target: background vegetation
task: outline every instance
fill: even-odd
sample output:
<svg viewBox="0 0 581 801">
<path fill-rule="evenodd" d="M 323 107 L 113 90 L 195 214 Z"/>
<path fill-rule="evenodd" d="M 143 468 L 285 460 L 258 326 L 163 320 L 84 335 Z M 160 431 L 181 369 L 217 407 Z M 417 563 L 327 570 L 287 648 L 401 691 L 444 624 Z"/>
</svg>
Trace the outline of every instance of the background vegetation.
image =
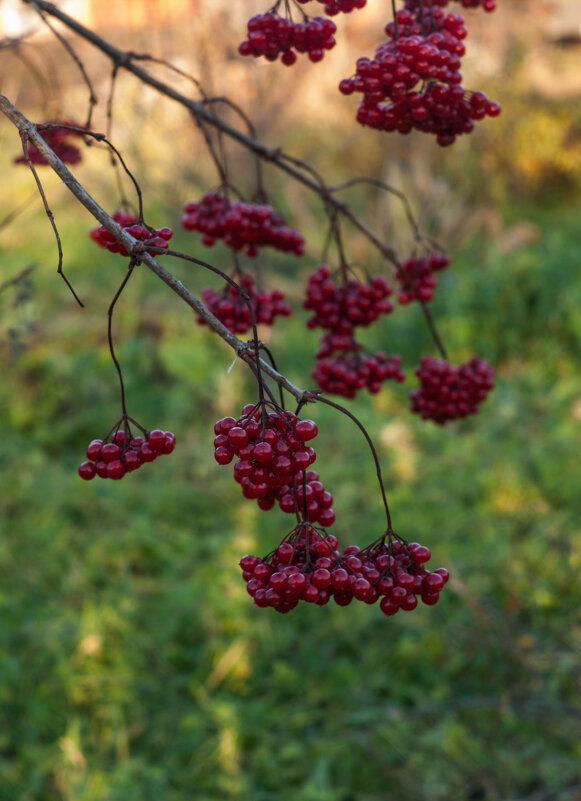
<svg viewBox="0 0 581 801">
<path fill-rule="evenodd" d="M 54 243 L 37 201 L 0 233 L 1 281 L 33 264 L 30 281 L 0 294 L 0 715 L 0 801 L 401 801 L 572 801 L 581 797 L 579 572 L 581 567 L 579 456 L 581 420 L 578 149 L 574 108 L 567 98 L 541 97 L 497 74 L 493 80 L 506 108 L 501 119 L 444 154 L 419 139 L 399 141 L 312 125 L 311 114 L 258 119 L 272 143 L 282 141 L 343 178 L 342 170 L 399 177 L 423 223 L 454 256 L 432 305 L 455 363 L 477 352 L 497 366 L 498 385 L 478 416 L 440 429 L 407 413 L 413 366 L 431 345 L 416 309 L 402 309 L 382 323 L 374 341 L 404 357 L 409 381 L 351 405 L 377 439 L 397 531 L 431 546 L 434 564 L 448 566 L 453 577 L 439 604 L 389 619 L 367 606 L 299 608 L 286 617 L 253 606 L 238 572 L 242 553 L 267 553 L 288 528 L 288 517 L 243 500 L 228 471 L 212 461 L 213 421 L 255 397 L 251 380 L 215 336 L 194 324 L 191 313 L 145 271 L 135 276 L 119 304 L 116 326 L 131 414 L 148 426 L 173 429 L 179 441 L 175 452 L 122 481 L 82 483 L 75 472 L 89 439 L 104 434 L 119 414 L 117 382 L 106 345 L 106 310 L 124 268 L 119 258 L 96 249 L 86 235 L 92 223 L 50 175 L 45 184 L 63 237 L 68 275 L 88 307 L 80 311 L 53 271 Z M 144 185 L 149 221 L 174 226 L 179 246 L 192 249 L 192 236 L 179 231 L 180 204 L 213 183 L 199 142 L 169 106 L 160 118 L 150 98 L 128 83 L 120 85 L 117 134 Z M 315 407 L 310 412 L 320 425 L 318 466 L 336 500 L 336 532 L 343 543 L 371 541 L 384 525 L 372 461 L 356 428 L 329 409 Z M 313 243 L 300 265 L 283 258 L 269 265 L 298 310 L 274 329 L 271 343 L 283 372 L 304 386 L 316 343 L 304 327 L 300 284 L 316 263 L 323 236 L 320 208 L 269 172 L 275 200 Z M 1 125 L 2 217 L 29 197 L 30 177 L 10 162 L 19 149 L 16 135 Z M 397 207 L 379 196 L 353 196 L 370 220 L 405 241 Z M 115 184 L 103 170 L 103 154 L 94 149 L 77 174 L 114 206 Z M 258 66 L 239 92 L 253 103 L 269 83 Z M 196 291 L 211 281 L 191 267 L 167 263 Z M 310 109 L 306 72 L 298 71 L 292 105 Z M 251 175 L 243 156 L 231 155 L 243 183 Z M 355 261 L 370 257 L 356 237 L 349 247 Z M 20 88 L 21 100 L 33 102 L 34 89 Z M 325 112 L 336 121 L 335 99 Z"/>
</svg>

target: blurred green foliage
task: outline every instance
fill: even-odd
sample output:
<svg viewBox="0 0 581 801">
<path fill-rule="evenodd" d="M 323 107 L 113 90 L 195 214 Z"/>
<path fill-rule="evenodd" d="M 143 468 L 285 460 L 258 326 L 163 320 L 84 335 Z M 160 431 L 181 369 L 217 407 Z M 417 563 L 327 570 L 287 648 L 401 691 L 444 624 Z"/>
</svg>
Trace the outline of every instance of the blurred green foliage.
<svg viewBox="0 0 581 801">
<path fill-rule="evenodd" d="M 9 238 L 1 257 L 5 277 L 34 260 L 32 292 L 15 304 L 16 288 L 0 294 L 0 331 L 3 365 L 0 389 L 0 800 L 7 801 L 382 801 L 406 798 L 421 801 L 512 801 L 544 788 L 555 792 L 581 782 L 579 572 L 581 567 L 579 449 L 581 441 L 579 207 L 564 205 L 555 208 L 506 210 L 507 226 L 522 217 L 538 226 L 538 240 L 507 253 L 479 235 L 461 245 L 433 303 L 454 362 L 478 352 L 498 366 L 498 386 L 478 416 L 440 429 L 407 413 L 413 366 L 431 345 L 416 308 L 401 309 L 377 327 L 375 342 L 404 356 L 409 381 L 351 405 L 377 441 L 397 530 L 432 547 L 434 565 L 447 565 L 454 577 L 438 605 L 386 620 L 376 607 L 300 607 L 286 617 L 252 605 L 236 565 L 243 552 L 267 553 L 289 528 L 289 518 L 275 511 L 263 515 L 212 458 L 212 421 L 255 397 L 251 381 L 216 337 L 195 325 L 190 311 L 143 269 L 131 281 L 114 317 L 119 357 L 125 368 L 130 413 L 148 427 L 171 428 L 178 437 L 177 451 L 120 482 L 81 482 L 75 471 L 89 439 L 103 435 L 119 415 L 118 387 L 106 344 L 106 309 L 125 265 L 118 257 L 91 248 L 85 217 L 59 208 L 68 274 L 87 306 L 81 311 L 51 268 L 52 239 L 41 215 L 26 217 L 36 237 L 25 243 Z M 335 499 L 341 543 L 367 543 L 384 526 L 371 457 L 356 427 L 327 407 L 310 409 L 320 426 L 318 466 Z M 281 369 L 304 386 L 316 343 L 299 311 L 274 329 L 272 343 Z M 168 260 L 167 264 L 198 292 L 206 278 Z M 291 262 L 281 262 L 281 280 L 299 300 Z"/>
</svg>

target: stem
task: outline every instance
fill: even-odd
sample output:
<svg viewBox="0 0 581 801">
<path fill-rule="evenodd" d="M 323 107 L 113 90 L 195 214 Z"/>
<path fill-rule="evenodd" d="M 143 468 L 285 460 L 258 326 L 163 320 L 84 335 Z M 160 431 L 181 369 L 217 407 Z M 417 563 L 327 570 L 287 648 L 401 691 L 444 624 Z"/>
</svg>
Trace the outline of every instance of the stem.
<svg viewBox="0 0 581 801">
<path fill-rule="evenodd" d="M 348 410 L 344 407 L 326 398 L 321 395 L 317 395 L 316 399 L 317 401 L 332 407 L 349 417 L 358 427 L 365 437 L 370 448 L 374 460 L 379 486 L 386 514 L 387 524 L 387 530 L 391 532 L 392 528 L 391 517 L 388 504 L 380 465 L 376 449 L 367 431 L 361 422 Z"/>
<path fill-rule="evenodd" d="M 56 239 L 58 255 L 57 273 L 60 274 L 79 306 L 84 307 L 84 305 L 76 293 L 64 272 L 62 268 L 63 262 L 63 257 L 62 244 L 52 211 L 49 206 L 43 187 L 33 163 L 28 152 L 28 134 L 24 131 L 19 129 L 21 139 L 24 157 L 27 164 L 33 175 L 44 206 L 45 212 L 48 218 L 54 233 Z M 40 140 L 44 142 L 38 134 Z"/>
<path fill-rule="evenodd" d="M 396 43 L 399 39 L 399 28 L 397 19 L 397 15 L 395 3 L 395 0 L 391 0 L 393 19 L 395 37 Z"/>
<path fill-rule="evenodd" d="M 112 334 L 112 320 L 113 310 L 116 303 L 128 282 L 132 274 L 135 267 L 138 263 L 136 259 L 131 258 L 127 272 L 108 309 L 108 342 L 111 356 L 116 368 L 120 382 L 121 400 L 123 418 L 127 418 L 127 410 L 126 405 L 124 384 L 122 372 L 120 365 L 115 353 Z"/>
<path fill-rule="evenodd" d="M 440 354 L 444 360 L 448 360 L 447 352 L 435 326 L 435 323 L 431 312 L 425 301 L 420 301 L 421 307 L 429 329 L 433 339 Z"/>
</svg>

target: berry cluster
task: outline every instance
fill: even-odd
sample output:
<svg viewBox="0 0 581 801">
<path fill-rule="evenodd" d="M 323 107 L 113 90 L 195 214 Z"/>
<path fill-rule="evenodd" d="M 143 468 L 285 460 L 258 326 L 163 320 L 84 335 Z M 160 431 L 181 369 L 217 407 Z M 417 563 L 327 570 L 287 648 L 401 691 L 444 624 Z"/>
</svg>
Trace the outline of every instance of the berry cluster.
<svg viewBox="0 0 581 801">
<path fill-rule="evenodd" d="M 348 546 L 341 555 L 337 549 L 337 539 L 323 530 L 303 522 L 298 524 L 283 540 L 276 550 L 264 558 L 251 555 L 244 556 L 240 562 L 248 592 L 258 607 L 271 607 L 282 614 L 291 611 L 301 600 L 323 606 L 333 597 L 338 606 L 347 606 L 354 598 L 370 605 L 380 600 L 380 609 L 386 616 L 392 616 L 400 610 L 411 611 L 418 606 L 418 595 L 426 606 L 438 603 L 440 593 L 449 578 L 448 570 L 443 567 L 431 572 L 424 567 L 431 557 L 430 549 L 417 543 L 409 544 L 399 538 L 386 535 L 363 550 L 356 546 Z"/>
<path fill-rule="evenodd" d="M 122 226 L 127 233 L 144 244 L 148 253 L 150 248 L 157 249 L 167 249 L 169 241 L 173 235 L 172 229 L 167 227 L 159 229 L 153 229 L 143 223 L 138 223 L 135 217 L 130 213 L 120 210 L 113 213 L 113 219 Z M 118 253 L 126 257 L 130 255 L 124 245 L 117 240 L 104 226 L 100 225 L 90 231 L 90 236 L 97 244 L 113 253 Z M 154 250 L 153 255 L 161 255 Z"/>
<path fill-rule="evenodd" d="M 261 404 L 246 404 L 238 421 L 232 417 L 224 417 L 215 423 L 214 455 L 217 462 L 223 465 L 229 464 L 237 456 L 233 471 L 234 478 L 241 486 L 244 497 L 257 500 L 259 507 L 264 510 L 271 509 L 277 501 L 282 511 L 292 514 L 296 512 L 312 522 L 317 522 L 325 526 L 331 525 L 336 518 L 332 508 L 333 496 L 326 491 L 316 472 L 308 469 L 316 459 L 316 452 L 308 443 L 317 436 L 318 428 L 312 420 L 305 419 L 301 420 L 293 413 L 279 409 L 269 414 Z"/>
<path fill-rule="evenodd" d="M 491 12 L 495 10 L 496 6 L 496 0 L 455 0 L 461 3 L 464 8 L 475 8 L 482 7 L 485 12 Z M 423 0 L 405 0 L 405 8 L 411 10 L 415 10 L 421 7 Z M 434 7 L 438 6 L 443 7 L 447 6 L 450 0 L 430 0 L 430 2 Z"/>
<path fill-rule="evenodd" d="M 386 131 L 398 131 L 406 135 L 414 129 L 435 135 L 439 144 L 443 147 L 454 142 L 457 135 L 472 132 L 475 122 L 487 116 L 496 117 L 500 112 L 500 105 L 489 100 L 483 92 L 467 92 L 461 85 L 460 61 L 466 50 L 462 40 L 468 35 L 462 17 L 454 14 L 445 14 L 442 8 L 435 7 L 428 13 L 419 7 L 397 11 L 396 24 L 390 22 L 385 28 L 388 39 L 377 48 L 373 59 L 362 57 L 357 61 L 355 77 L 340 81 L 339 88 L 343 94 L 362 93 L 363 97 L 357 112 L 357 120 L 363 125 Z"/>
<path fill-rule="evenodd" d="M 386 299 L 393 291 L 383 276 L 377 275 L 367 282 L 361 282 L 354 278 L 346 278 L 338 287 L 331 276 L 331 271 L 327 265 L 320 265 L 309 278 L 303 308 L 311 310 L 315 314 L 306 322 L 309 328 L 320 327 L 339 334 L 350 335 L 356 326 L 367 327 L 381 315 L 393 311 L 393 305 Z"/>
<path fill-rule="evenodd" d="M 208 247 L 214 246 L 216 240 L 223 239 L 225 244 L 237 251 L 244 249 L 247 256 L 252 257 L 257 255 L 259 247 L 269 246 L 284 252 L 291 252 L 298 256 L 304 253 L 304 239 L 298 231 L 284 225 L 283 218 L 269 206 L 239 201 L 231 201 L 227 196 L 217 192 L 205 194 L 199 202 L 190 202 L 185 207 L 182 225 L 187 231 L 196 230 L 202 234 L 202 243 Z"/>
<path fill-rule="evenodd" d="M 78 470 L 80 477 L 85 480 L 90 480 L 97 476 L 103 478 L 120 479 L 127 473 L 139 469 L 144 463 L 153 461 L 160 455 L 170 453 L 174 450 L 176 439 L 173 433 L 155 429 L 148 433 L 144 432 L 145 436 L 132 437 L 131 430 L 127 427 L 121 430 L 116 430 L 111 438 L 99 439 L 92 440 L 86 450 L 87 461 L 82 462 Z"/>
<path fill-rule="evenodd" d="M 339 13 L 349 13 L 356 9 L 360 9 L 366 6 L 367 0 L 318 0 L 318 2 L 324 4 L 324 11 L 326 15 L 333 16 Z M 304 4 L 311 0 L 298 0 L 299 3 Z"/>
<path fill-rule="evenodd" d="M 227 283 L 222 292 L 217 292 L 211 288 L 204 288 L 201 293 L 205 304 L 212 313 L 233 333 L 240 334 L 244 333 L 252 327 L 252 318 L 248 302 L 243 298 L 238 289 Z M 254 287 L 254 280 L 251 275 L 242 272 L 237 279 L 240 286 L 247 295 L 257 323 L 272 325 L 276 316 L 288 317 L 291 313 L 291 307 L 285 302 L 283 293 L 279 290 L 274 290 L 270 293 L 263 291 L 257 291 Z M 200 324 L 206 324 L 202 317 L 198 317 L 196 321 Z"/>
<path fill-rule="evenodd" d="M 440 252 L 434 252 L 428 257 L 409 258 L 400 265 L 396 272 L 396 279 L 400 282 L 401 287 L 398 293 L 398 303 L 405 305 L 414 300 L 426 303 L 432 299 L 434 291 L 438 282 L 432 273 L 446 268 L 450 263 L 450 259 L 447 254 Z"/>
<path fill-rule="evenodd" d="M 59 122 L 38 125 L 37 130 L 47 144 L 60 159 L 63 163 L 76 164 L 80 162 L 82 158 L 81 151 L 69 141 L 71 137 L 78 137 L 83 135 L 82 131 L 78 131 L 70 130 L 65 127 L 59 127 Z M 38 165 L 48 163 L 33 144 L 29 142 L 27 144 L 27 152 L 31 162 Z M 25 155 L 20 155 L 14 159 L 14 163 L 26 163 Z M 60 125 L 69 125 L 75 127 L 81 127 L 72 122 L 65 122 L 61 121 Z M 53 125 L 57 127 L 46 127 Z"/>
<path fill-rule="evenodd" d="M 270 61 L 275 61 L 280 53 L 282 63 L 289 66 L 295 63 L 298 53 L 307 53 L 309 58 L 313 62 L 321 61 L 325 51 L 333 48 L 336 42 L 334 36 L 336 29 L 335 23 L 324 17 L 315 17 L 304 23 L 295 23 L 286 18 L 282 18 L 271 12 L 250 17 L 247 24 L 248 38 L 240 43 L 238 50 L 241 55 L 258 57 L 263 56 Z"/>
<path fill-rule="evenodd" d="M 350 350 L 345 350 L 332 358 L 316 357 L 311 376 L 320 388 L 325 392 L 342 396 L 352 400 L 360 390 L 366 388 L 373 394 L 379 392 L 384 381 L 391 379 L 402 383 L 405 379 L 405 373 L 401 368 L 401 357 L 397 355 L 387 356 L 384 352 L 379 351 L 372 355 L 364 355 L 359 352 L 361 348 L 358 343 L 354 343 L 354 348 Z"/>
<path fill-rule="evenodd" d="M 307 322 L 309 328 L 321 327 L 329 332 L 322 337 L 311 375 L 325 392 L 353 399 L 359 390 L 366 388 L 373 393 L 378 392 L 383 382 L 388 379 L 403 381 L 406 375 L 400 370 L 401 358 L 395 355 L 388 357 L 383 351 L 369 356 L 361 354 L 362 346 L 353 337 L 355 327 L 367 327 L 383 314 L 391 313 L 393 304 L 387 299 L 393 291 L 383 276 L 377 275 L 364 283 L 343 274 L 343 283 L 336 285 L 328 265 L 320 265 L 309 278 L 303 307 L 314 312 Z"/>
<path fill-rule="evenodd" d="M 494 386 L 494 370 L 486 360 L 475 357 L 461 366 L 454 366 L 445 361 L 428 356 L 424 356 L 419 367 L 415 371 L 421 385 L 411 393 L 411 411 L 420 415 L 424 419 L 430 419 L 440 424 L 476 413 L 480 405 Z"/>
</svg>

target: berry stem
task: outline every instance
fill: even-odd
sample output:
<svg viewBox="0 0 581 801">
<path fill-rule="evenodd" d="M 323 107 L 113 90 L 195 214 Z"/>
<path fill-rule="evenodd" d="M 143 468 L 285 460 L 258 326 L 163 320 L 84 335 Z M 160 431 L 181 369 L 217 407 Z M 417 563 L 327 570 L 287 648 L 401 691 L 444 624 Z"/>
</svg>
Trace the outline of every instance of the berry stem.
<svg viewBox="0 0 581 801">
<path fill-rule="evenodd" d="M 444 360 L 448 361 L 447 353 L 444 345 L 437 331 L 432 314 L 426 302 L 420 300 L 420 304 L 426 320 L 428 327 L 440 354 Z"/>
<path fill-rule="evenodd" d="M 367 431 L 361 422 L 346 408 L 320 395 L 316 395 L 316 401 L 333 407 L 347 416 L 356 424 L 363 434 L 366 439 L 371 451 L 374 460 L 379 486 L 386 514 L 387 524 L 387 530 L 391 532 L 392 528 L 391 517 L 386 495 L 381 469 L 376 449 Z"/>
<path fill-rule="evenodd" d="M 397 15 L 395 3 L 395 0 L 391 0 L 393 19 L 395 39 L 396 43 L 399 39 L 399 28 L 397 19 Z"/>
<path fill-rule="evenodd" d="M 114 306 L 128 282 L 132 274 L 135 267 L 138 263 L 134 257 L 131 257 L 126 274 L 109 307 L 108 312 L 108 340 L 110 353 L 116 368 L 120 382 L 121 402 L 124 420 L 128 417 L 127 413 L 125 395 L 124 382 L 121 368 L 115 353 L 112 334 L 112 319 Z"/>
<path fill-rule="evenodd" d="M 57 273 L 61 275 L 62 278 L 80 307 L 84 307 L 84 305 L 76 293 L 66 276 L 62 268 L 63 262 L 63 255 L 61 239 L 55 222 L 53 213 L 49 206 L 43 187 L 33 163 L 28 152 L 28 133 L 19 128 L 24 157 L 28 166 L 32 173 L 42 200 L 45 211 L 55 235 L 57 245 L 58 257 Z"/>
</svg>

